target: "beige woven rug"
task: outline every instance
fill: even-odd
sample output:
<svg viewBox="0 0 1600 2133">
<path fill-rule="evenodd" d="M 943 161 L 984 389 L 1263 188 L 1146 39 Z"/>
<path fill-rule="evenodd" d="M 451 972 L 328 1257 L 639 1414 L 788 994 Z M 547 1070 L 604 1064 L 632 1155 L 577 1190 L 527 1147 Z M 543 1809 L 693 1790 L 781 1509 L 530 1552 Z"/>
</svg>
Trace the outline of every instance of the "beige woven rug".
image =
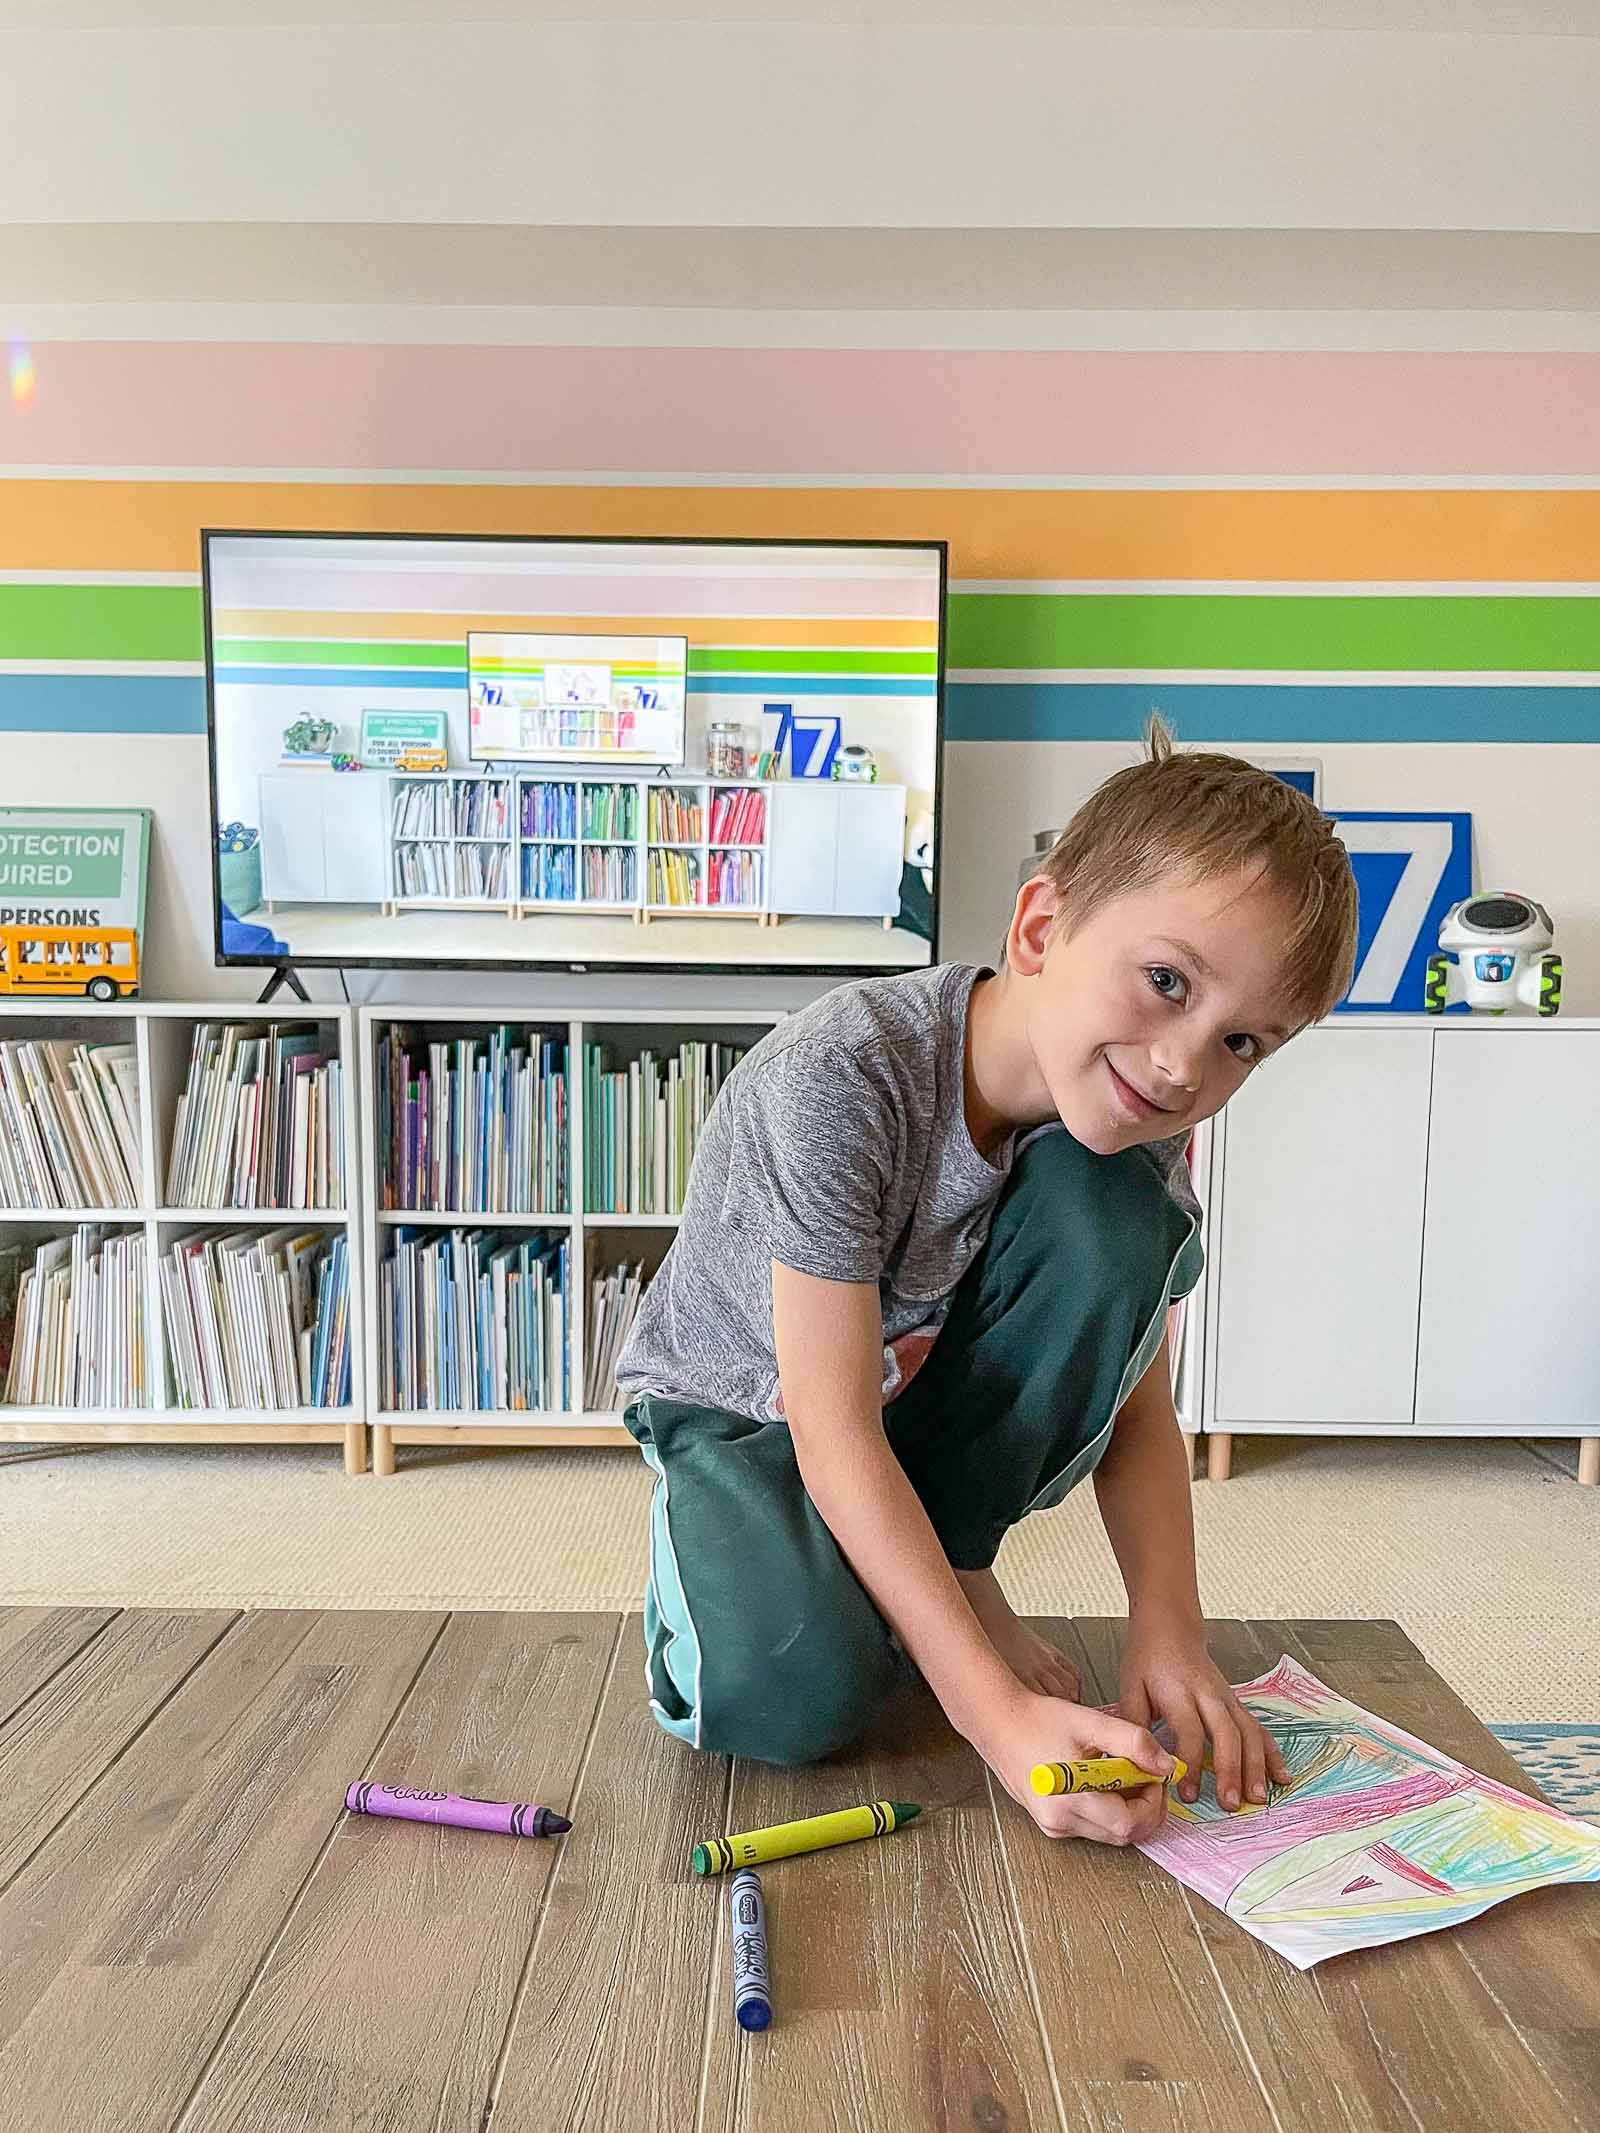
<svg viewBox="0 0 1600 2133">
<path fill-rule="evenodd" d="M 643 1583 L 649 1475 L 632 1452 L 401 1451 L 395 1478 L 345 1477 L 335 1449 L 109 1447 L 81 1450 L 7 1448 L 0 1458 L 0 1604 L 602 1610 L 636 1606 Z M 1600 1723 L 1600 1638 L 1594 1630 L 1595 1565 L 1600 1561 L 1600 1490 L 1578 1488 L 1570 1446 L 1488 1442 L 1237 1438 L 1234 1479 L 1195 1487 L 1203 1601 L 1213 1615 L 1395 1618 L 1482 1719 Z M 1059 1510 L 1030 1519 L 1009 1539 L 999 1567 L 1014 1604 L 1027 1613 L 1122 1612 L 1121 1586 L 1087 1486 Z"/>
</svg>

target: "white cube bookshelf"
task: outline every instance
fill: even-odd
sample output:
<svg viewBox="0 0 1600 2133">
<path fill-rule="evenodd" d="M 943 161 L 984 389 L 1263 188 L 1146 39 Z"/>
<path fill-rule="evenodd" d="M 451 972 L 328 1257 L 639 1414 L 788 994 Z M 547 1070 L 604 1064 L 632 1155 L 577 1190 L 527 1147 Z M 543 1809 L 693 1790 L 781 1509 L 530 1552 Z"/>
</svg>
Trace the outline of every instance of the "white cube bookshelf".
<svg viewBox="0 0 1600 2133">
<path fill-rule="evenodd" d="M 749 1047 L 785 1018 L 782 1010 L 591 1010 L 557 1008 L 522 1014 L 472 1007 L 394 1005 L 362 1007 L 358 1016 L 359 1114 L 361 1119 L 362 1345 L 375 1474 L 393 1474 L 395 1445 L 629 1446 L 632 1442 L 616 1408 L 590 1409 L 584 1405 L 589 1284 L 595 1274 L 629 1258 L 655 1272 L 679 1225 L 675 1212 L 591 1211 L 585 1170 L 585 1046 L 606 1045 L 614 1069 L 647 1049 L 661 1056 L 692 1040 Z M 385 1408 L 380 1321 L 380 1272 L 394 1229 L 404 1226 L 544 1231 L 570 1239 L 567 1369 L 571 1403 L 564 1409 Z M 444 1210 L 386 1209 L 376 1068 L 380 1040 L 397 1028 L 418 1045 L 455 1037 L 485 1037 L 505 1028 L 524 1040 L 554 1039 L 566 1044 L 568 1091 L 564 1205 L 555 1211 L 514 1213 L 482 1208 Z"/>
<path fill-rule="evenodd" d="M 150 1398 L 146 1406 L 124 1408 L 0 1404 L 0 1442 L 330 1443 L 344 1446 L 346 1471 L 360 1473 L 365 1467 L 365 1361 L 356 1318 L 363 1287 L 360 1223 L 351 1217 L 360 1172 L 351 1009 L 318 1005 L 290 1007 L 124 1001 L 105 1004 L 22 999 L 0 1001 L 0 1040 L 133 1042 L 140 1104 L 141 1159 L 135 1207 L 0 1208 L 0 1243 L 65 1234 L 86 1221 L 145 1234 L 144 1335 Z M 188 1409 L 178 1404 L 161 1304 L 160 1261 L 176 1237 L 193 1231 L 267 1230 L 298 1222 L 348 1236 L 351 1397 L 346 1407 L 240 1411 Z M 345 1190 L 340 1205 L 314 1208 L 198 1208 L 172 1205 L 166 1193 L 175 1111 L 185 1082 L 193 1028 L 200 1023 L 250 1026 L 315 1025 L 327 1050 L 343 1061 L 343 1125 L 346 1160 Z"/>
</svg>

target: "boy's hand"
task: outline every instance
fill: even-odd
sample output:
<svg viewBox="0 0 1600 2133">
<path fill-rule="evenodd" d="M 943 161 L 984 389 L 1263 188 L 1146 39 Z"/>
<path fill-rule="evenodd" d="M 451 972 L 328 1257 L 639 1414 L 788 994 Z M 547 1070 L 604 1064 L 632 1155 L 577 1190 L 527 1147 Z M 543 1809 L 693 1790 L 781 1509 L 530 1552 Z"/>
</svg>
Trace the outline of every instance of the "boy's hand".
<svg viewBox="0 0 1600 2133">
<path fill-rule="evenodd" d="M 1012 1701 L 991 1735 L 975 1743 L 1001 1782 L 1049 1837 L 1077 1836 L 1116 1846 L 1137 1845 L 1155 1834 L 1166 1814 L 1166 1784 L 1161 1781 L 1128 1793 L 1095 1793 L 1041 1797 L 1031 1790 L 1032 1767 L 1041 1762 L 1080 1760 L 1099 1755 L 1124 1756 L 1163 1779 L 1171 1773 L 1173 1761 L 1145 1727 L 1094 1708 L 1024 1691 Z"/>
<path fill-rule="evenodd" d="M 1264 1804 L 1270 1783 L 1286 1784 L 1290 1776 L 1279 1749 L 1252 1714 L 1245 1709 L 1206 1651 L 1203 1634 L 1187 1626 L 1174 1627 L 1158 1621 L 1132 1623 L 1122 1659 L 1118 1711 L 1125 1719 L 1142 1726 L 1164 1718 L 1170 1727 L 1177 1754 L 1189 1767 L 1178 1791 L 1190 1803 L 1198 1797 L 1206 1743 L 1209 1738 L 1218 1801 L 1231 1813 L 1245 1800 Z"/>
</svg>

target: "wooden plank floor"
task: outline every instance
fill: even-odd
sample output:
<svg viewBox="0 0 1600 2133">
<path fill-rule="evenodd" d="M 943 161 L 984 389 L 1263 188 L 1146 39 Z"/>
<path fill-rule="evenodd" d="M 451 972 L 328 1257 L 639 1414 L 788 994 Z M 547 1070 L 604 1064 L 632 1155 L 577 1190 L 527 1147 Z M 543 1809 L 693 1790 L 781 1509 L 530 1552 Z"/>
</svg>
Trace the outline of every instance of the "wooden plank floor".
<svg viewBox="0 0 1600 2133">
<path fill-rule="evenodd" d="M 923 2127 L 1169 2133 L 1179 2120 L 1232 2133 L 1411 2133 L 1512 2123 L 1523 2133 L 1595 2125 L 1600 2079 L 1600 1903 L 1583 1887 L 1523 1898 L 1456 1931 L 1339 1959 L 1302 1977 L 1135 1853 L 1047 1843 L 922 1697 L 892 1714 L 862 1754 L 802 1773 L 697 1756 L 660 1735 L 643 1708 L 638 1621 L 605 1615 L 128 1612 L 62 1609 L 0 1611 L 0 2095 L 27 2133 L 344 2133 L 528 2133 L 607 2128 L 619 2133 L 919 2133 Z M 729 2016 L 725 1887 L 693 1879 L 688 1851 L 698 1837 L 888 1795 L 938 1808 L 905 1834 L 774 1867 L 765 1875 L 777 2024 L 746 2038 Z M 1212 1649 L 1235 1680 L 1290 1650 L 1341 1690 L 1497 1777 L 1536 1790 L 1391 1623 L 1214 1624 Z M 556 1844 L 345 1816 L 344 1786 L 360 1775 L 566 1807 L 576 1827 Z M 1118 1624 L 1064 1620 L 1042 1626 L 1068 1649 L 1099 1701 L 1114 1695 Z"/>
</svg>

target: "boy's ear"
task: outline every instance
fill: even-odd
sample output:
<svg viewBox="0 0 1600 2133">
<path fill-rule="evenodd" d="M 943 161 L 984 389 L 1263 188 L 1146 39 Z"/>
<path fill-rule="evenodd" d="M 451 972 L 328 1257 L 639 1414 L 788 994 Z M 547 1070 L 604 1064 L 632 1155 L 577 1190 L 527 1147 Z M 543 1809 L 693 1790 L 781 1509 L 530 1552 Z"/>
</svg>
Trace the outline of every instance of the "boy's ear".
<svg viewBox="0 0 1600 2133">
<path fill-rule="evenodd" d="M 1010 967 L 1023 977 L 1037 975 L 1042 968 L 1048 943 L 1055 928 L 1060 907 L 1060 896 L 1055 884 L 1041 873 L 1030 878 L 1019 890 L 1006 943 L 1006 958 Z"/>
</svg>

